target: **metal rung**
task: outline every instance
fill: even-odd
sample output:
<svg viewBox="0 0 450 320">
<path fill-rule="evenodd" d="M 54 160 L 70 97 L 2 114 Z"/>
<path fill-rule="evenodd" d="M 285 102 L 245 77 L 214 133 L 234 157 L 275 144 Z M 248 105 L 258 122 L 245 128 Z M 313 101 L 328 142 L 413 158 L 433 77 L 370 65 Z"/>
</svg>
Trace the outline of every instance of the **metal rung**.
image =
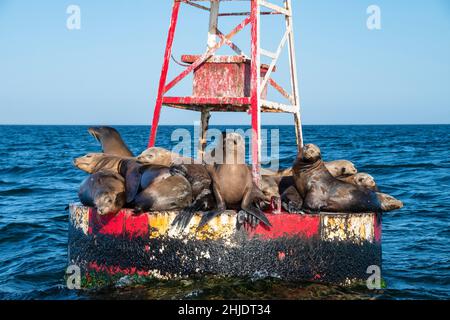
<svg viewBox="0 0 450 320">
<path fill-rule="evenodd" d="M 274 53 L 272 52 L 261 48 L 260 50 L 261 54 L 272 59 L 275 59 L 277 57 L 276 53 Z"/>
</svg>

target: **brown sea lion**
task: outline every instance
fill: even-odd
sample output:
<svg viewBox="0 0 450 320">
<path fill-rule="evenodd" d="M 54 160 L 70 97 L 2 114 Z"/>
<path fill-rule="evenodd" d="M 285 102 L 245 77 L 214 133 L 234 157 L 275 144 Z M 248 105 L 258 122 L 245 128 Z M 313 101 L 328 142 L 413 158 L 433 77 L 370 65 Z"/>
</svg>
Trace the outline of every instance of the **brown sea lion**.
<svg viewBox="0 0 450 320">
<path fill-rule="evenodd" d="M 161 181 L 153 183 L 148 186 L 136 195 L 134 198 L 133 204 L 136 212 L 164 211 L 173 210 L 178 210 L 190 206 L 192 199 L 192 190 L 190 184 L 183 176 L 175 175 Z"/>
<path fill-rule="evenodd" d="M 303 200 L 303 208 L 305 212 L 314 213 L 323 211 L 328 212 L 360 213 L 363 212 L 381 212 L 382 208 L 376 193 L 371 190 L 340 181 L 332 176 L 322 160 L 320 149 L 316 145 L 309 144 L 304 146 L 303 151 L 299 156 L 295 162 L 293 168 L 295 184 Z"/>
<path fill-rule="evenodd" d="M 301 212 L 303 201 L 300 195 L 295 186 L 295 182 L 293 176 L 283 176 L 269 175 L 271 176 L 263 175 L 261 181 L 261 190 L 265 196 L 264 201 L 268 202 L 276 200 L 280 197 L 282 208 L 290 213 L 296 213 Z"/>
<path fill-rule="evenodd" d="M 192 201 L 192 189 L 188 179 L 173 173 L 171 169 L 165 166 L 153 165 L 144 165 L 139 163 L 133 158 L 126 158 L 112 155 L 91 153 L 83 157 L 75 159 L 74 163 L 77 168 L 89 173 L 94 173 L 100 171 L 110 171 L 114 173 L 122 175 L 125 179 L 126 200 L 127 204 L 134 206 L 137 212 L 142 212 L 142 210 L 154 211 L 179 209 L 183 208 Z M 161 193 L 161 190 L 165 190 L 165 194 Z M 169 204 L 165 208 L 164 204 Z"/>
<path fill-rule="evenodd" d="M 387 194 L 381 193 L 377 193 L 377 196 L 381 204 L 382 210 L 385 212 L 387 212 L 400 209 L 404 206 L 403 202 Z"/>
<path fill-rule="evenodd" d="M 155 164 L 167 166 L 171 166 L 175 164 L 193 164 L 194 162 L 192 158 L 186 157 L 181 156 L 181 155 L 160 147 L 152 147 L 147 149 L 139 155 L 136 159 L 140 162 L 146 164 Z"/>
<path fill-rule="evenodd" d="M 324 162 L 326 167 L 329 171 L 334 177 L 346 177 L 350 175 L 354 175 L 357 174 L 357 170 L 354 164 L 347 160 L 334 160 L 336 161 Z M 282 169 L 277 172 L 270 173 L 270 171 L 266 171 L 265 175 L 282 176 L 293 176 L 293 171 L 291 167 L 286 169 Z"/>
<path fill-rule="evenodd" d="M 100 171 L 91 175 L 82 183 L 78 193 L 79 199 L 83 205 L 97 208 L 97 213 L 100 215 L 105 215 L 111 213 L 117 213 L 126 205 L 125 187 L 125 183 L 124 179 L 121 175 L 107 171 Z"/>
<path fill-rule="evenodd" d="M 347 160 L 334 160 L 336 161 L 325 162 L 325 165 L 328 170 L 333 177 L 337 177 L 344 176 L 353 175 L 357 173 L 357 169 L 353 163 Z"/>
<path fill-rule="evenodd" d="M 117 130 L 113 128 L 109 127 L 101 126 L 103 127 L 92 127 L 87 130 L 97 141 L 101 143 L 103 153 L 126 157 L 133 157 L 133 155 Z"/>
<path fill-rule="evenodd" d="M 177 216 L 173 222 L 173 225 L 180 229 L 185 229 L 196 212 L 200 211 L 211 210 L 215 205 L 215 199 L 212 190 L 212 180 L 206 166 L 202 164 L 194 164 L 193 158 L 184 157 L 178 154 L 163 148 L 154 147 L 146 150 L 136 158 L 140 163 L 147 164 L 156 164 L 170 167 L 172 171 L 184 176 L 191 183 L 193 201 L 192 204 L 183 209 Z"/>
<path fill-rule="evenodd" d="M 370 175 L 366 173 L 358 173 L 353 175 L 341 177 L 337 177 L 338 180 L 342 181 L 363 187 L 374 191 L 378 191 L 378 187 L 377 186 L 374 178 Z"/>
<path fill-rule="evenodd" d="M 219 215 L 228 209 L 235 209 L 240 210 L 262 222 L 267 226 L 271 226 L 269 221 L 262 211 L 258 207 L 264 196 L 259 188 L 254 184 L 251 171 L 246 164 L 241 164 L 239 160 L 242 158 L 242 149 L 245 153 L 245 143 L 241 135 L 234 133 L 225 134 L 224 132 L 222 141 L 223 155 L 225 163 L 221 164 L 209 165 L 207 167 L 213 181 L 213 189 L 217 205 L 217 209 L 204 213 L 198 228 L 200 228 L 207 224 L 210 220 Z"/>
</svg>

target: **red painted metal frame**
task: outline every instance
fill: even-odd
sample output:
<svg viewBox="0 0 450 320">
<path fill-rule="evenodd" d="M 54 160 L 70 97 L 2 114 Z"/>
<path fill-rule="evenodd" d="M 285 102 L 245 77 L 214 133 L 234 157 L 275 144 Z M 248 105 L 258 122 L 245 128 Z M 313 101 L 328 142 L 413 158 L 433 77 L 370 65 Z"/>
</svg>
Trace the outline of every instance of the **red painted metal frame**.
<svg viewBox="0 0 450 320">
<path fill-rule="evenodd" d="M 149 142 L 148 147 L 152 147 L 156 145 L 155 144 L 157 132 L 163 100 L 163 96 L 165 92 L 165 84 L 167 79 L 167 75 L 168 71 L 174 38 L 174 36 L 177 24 L 179 11 L 181 2 L 174 1 L 171 19 L 164 58 L 163 66 L 162 68 L 157 97 L 152 124 L 150 138 Z"/>
<path fill-rule="evenodd" d="M 259 184 L 260 171 L 259 154 L 260 114 L 260 98 L 259 96 L 260 88 L 259 69 L 260 71 L 259 39 L 259 14 L 260 8 L 257 0 L 252 0 L 251 5 L 251 16 L 250 16 L 252 25 L 251 34 L 251 100 L 252 134 L 252 165 L 253 175 L 256 184 Z"/>
<path fill-rule="evenodd" d="M 218 97 L 220 98 L 212 97 L 164 97 L 162 102 L 169 104 L 188 104 L 209 105 L 230 104 L 243 105 L 250 104 L 250 98 L 246 97 Z"/>
<path fill-rule="evenodd" d="M 171 103 L 175 104 L 180 101 L 189 102 L 203 102 L 196 98 L 180 97 L 164 97 L 165 94 L 190 73 L 203 63 L 247 25 L 251 23 L 251 81 L 250 108 L 252 132 L 252 171 L 256 183 L 259 183 L 260 171 L 259 155 L 260 119 L 260 76 L 259 31 L 260 9 L 259 4 L 257 0 L 251 0 L 251 11 L 249 16 L 238 25 L 227 35 L 221 37 L 220 42 L 206 52 L 170 82 L 166 84 L 168 70 L 176 26 L 181 2 L 175 0 L 173 7 L 171 20 L 162 70 L 152 124 L 150 140 L 148 146 L 152 148 L 155 144 L 160 115 L 161 110 L 163 103 Z M 219 99 L 209 98 L 202 101 L 206 104 L 218 102 L 223 102 Z M 237 98 L 236 102 L 245 104 L 249 99 Z"/>
<path fill-rule="evenodd" d="M 165 87 L 164 92 L 166 92 L 171 89 L 184 78 L 195 69 L 203 63 L 209 58 L 220 48 L 229 40 L 246 26 L 252 20 L 248 17 L 237 26 L 217 44 L 212 48 L 205 53 L 200 57 L 193 63 L 182 72 Z"/>
</svg>

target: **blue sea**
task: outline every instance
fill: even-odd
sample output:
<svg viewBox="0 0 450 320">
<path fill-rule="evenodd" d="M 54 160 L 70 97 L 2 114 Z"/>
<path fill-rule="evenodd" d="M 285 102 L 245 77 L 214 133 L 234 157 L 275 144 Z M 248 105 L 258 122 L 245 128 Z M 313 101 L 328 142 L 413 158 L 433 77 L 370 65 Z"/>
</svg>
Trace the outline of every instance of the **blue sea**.
<svg viewBox="0 0 450 320">
<path fill-rule="evenodd" d="M 305 142 L 319 144 L 326 160 L 345 159 L 353 161 L 360 171 L 367 172 L 374 176 L 381 190 L 404 201 L 405 207 L 399 211 L 383 214 L 383 277 L 387 285 L 385 290 L 373 293 L 362 290 L 306 283 L 286 283 L 271 279 L 199 279 L 167 282 L 155 281 L 140 287 L 119 287 L 97 292 L 77 292 L 66 289 L 64 277 L 67 260 L 68 213 L 65 208 L 69 203 L 77 201 L 77 190 L 85 174 L 72 167 L 72 158 L 101 150 L 84 126 L 0 126 L 0 299 L 104 299 L 117 298 L 132 299 L 235 298 L 268 299 L 367 299 L 450 299 L 450 125 L 416 126 L 306 126 L 304 130 Z M 289 126 L 267 127 L 267 129 L 279 129 L 281 140 L 279 152 L 281 167 L 290 167 L 296 155 L 294 127 Z M 146 148 L 150 128 L 143 126 L 119 126 L 118 129 L 134 153 L 139 153 Z M 156 145 L 169 148 L 176 142 L 171 142 L 171 134 L 177 127 L 161 126 Z"/>
</svg>

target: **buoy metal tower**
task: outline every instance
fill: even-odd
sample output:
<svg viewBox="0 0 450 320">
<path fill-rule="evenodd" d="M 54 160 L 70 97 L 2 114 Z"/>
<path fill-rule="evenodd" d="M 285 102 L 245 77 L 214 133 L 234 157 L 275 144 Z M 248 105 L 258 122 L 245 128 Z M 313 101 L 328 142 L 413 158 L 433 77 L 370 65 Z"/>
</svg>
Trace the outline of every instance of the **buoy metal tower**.
<svg viewBox="0 0 450 320">
<path fill-rule="evenodd" d="M 156 101 L 149 143 L 149 147 L 154 147 L 162 106 L 193 110 L 201 112 L 201 133 L 199 144 L 198 157 L 203 158 L 206 142 L 206 134 L 211 112 L 247 112 L 251 115 L 252 136 L 251 141 L 253 174 L 255 181 L 259 182 L 261 155 L 261 112 L 293 113 L 296 130 L 297 143 L 299 150 L 303 145 L 302 129 L 294 39 L 292 0 L 282 0 L 283 6 L 264 0 L 174 0 L 170 24 Z M 207 49 L 202 55 L 182 55 L 182 61 L 186 64 L 186 68 L 172 80 L 168 81 L 167 77 L 172 54 L 172 50 L 181 4 L 195 7 L 209 14 L 209 25 Z M 271 52 L 260 47 L 260 17 L 278 15 L 285 19 L 286 28 L 276 51 Z M 286 45 L 288 49 L 291 90 L 286 90 L 272 78 L 281 54 Z M 191 96 L 170 96 L 168 92 L 190 73 L 194 74 L 193 92 Z M 231 40 L 249 24 L 251 28 L 251 50 L 249 57 Z M 242 16 L 244 20 L 227 34 L 222 33 L 218 27 L 220 17 Z M 221 12 L 221 2 L 238 1 L 243 4 L 247 3 L 247 11 L 237 12 Z M 269 85 L 279 92 L 287 102 L 283 103 L 266 100 L 267 89 Z M 236 54 L 231 56 L 219 56 L 214 54 L 225 45 L 230 47 Z M 261 64 L 261 55 L 270 58 L 271 63 L 267 65 Z"/>
</svg>

